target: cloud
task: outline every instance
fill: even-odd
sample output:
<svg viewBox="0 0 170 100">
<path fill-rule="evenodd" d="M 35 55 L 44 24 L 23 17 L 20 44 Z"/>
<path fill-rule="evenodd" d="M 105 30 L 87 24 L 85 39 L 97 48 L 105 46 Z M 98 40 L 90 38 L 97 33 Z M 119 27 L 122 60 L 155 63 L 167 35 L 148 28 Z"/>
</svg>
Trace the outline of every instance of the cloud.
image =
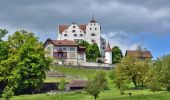
<svg viewBox="0 0 170 100">
<path fill-rule="evenodd" d="M 123 50 L 128 49 L 134 48 L 137 44 L 141 42 L 140 40 L 134 42 L 132 38 L 135 34 L 148 33 L 165 34 L 170 33 L 170 1 L 168 0 L 106 0 L 76 0 L 72 1 L 64 0 L 49 0 L 51 1 L 45 0 L 1 0 L 0 7 L 0 28 L 5 27 L 12 32 L 15 30 L 25 29 L 33 32 L 43 41 L 48 38 L 53 38 L 53 39 L 57 38 L 57 28 L 59 24 L 69 24 L 73 22 L 80 24 L 87 24 L 91 18 L 94 13 L 96 19 L 102 27 L 103 36 L 104 34 L 107 38 L 109 35 L 109 40 L 115 45 L 119 45 Z"/>
</svg>

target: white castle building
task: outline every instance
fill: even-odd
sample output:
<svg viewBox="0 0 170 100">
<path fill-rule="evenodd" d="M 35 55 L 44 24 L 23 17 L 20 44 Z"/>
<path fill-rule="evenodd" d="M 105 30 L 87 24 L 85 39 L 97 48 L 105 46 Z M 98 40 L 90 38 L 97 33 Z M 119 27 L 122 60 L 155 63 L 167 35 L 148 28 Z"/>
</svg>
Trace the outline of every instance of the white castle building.
<svg viewBox="0 0 170 100">
<path fill-rule="evenodd" d="M 75 23 L 73 23 L 70 25 L 59 25 L 58 30 L 58 39 L 56 40 L 71 40 L 75 41 L 80 40 L 84 40 L 91 44 L 93 43 L 97 43 L 98 46 L 102 56 L 104 57 L 105 55 L 106 44 L 106 40 L 101 36 L 101 27 L 97 21 L 92 18 L 92 20 L 87 24 L 83 25 L 79 25 Z"/>
</svg>

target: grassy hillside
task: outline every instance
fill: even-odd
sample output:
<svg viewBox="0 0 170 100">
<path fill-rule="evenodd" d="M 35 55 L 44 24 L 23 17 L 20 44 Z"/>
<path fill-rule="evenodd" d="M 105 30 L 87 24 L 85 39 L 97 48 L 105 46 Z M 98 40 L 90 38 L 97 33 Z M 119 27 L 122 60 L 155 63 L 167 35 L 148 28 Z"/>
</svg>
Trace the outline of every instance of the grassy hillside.
<svg viewBox="0 0 170 100">
<path fill-rule="evenodd" d="M 120 91 L 116 88 L 115 87 L 113 81 L 111 80 L 107 77 L 108 80 L 109 89 L 101 92 L 99 96 L 98 100 L 170 100 L 170 93 L 168 92 L 163 92 L 165 91 L 159 92 L 151 92 L 151 91 L 147 89 L 143 90 L 126 90 L 124 95 L 120 95 Z M 80 94 L 75 93 L 77 92 L 71 92 L 73 93 L 61 94 L 46 94 L 28 95 L 15 96 L 10 100 L 93 100 L 95 99 L 91 96 L 84 93 Z M 67 74 L 73 75 L 75 76 L 79 76 L 85 78 L 92 78 L 98 70 L 86 69 L 69 68 L 63 67 L 57 67 L 56 66 L 52 67 L 52 69 L 57 71 L 60 72 Z M 131 92 L 132 94 L 132 96 L 129 96 L 128 93 Z M 110 71 L 106 71 L 107 75 L 108 77 L 108 75 Z M 68 81 L 70 80 L 69 78 Z M 53 80 L 52 78 L 51 80 Z"/>
<path fill-rule="evenodd" d="M 99 71 L 100 70 L 88 69 L 84 69 L 72 68 L 68 68 L 60 66 L 54 66 L 50 68 L 59 72 L 61 72 L 67 74 L 74 75 L 75 76 L 79 76 L 85 78 L 92 78 L 95 74 L 98 70 Z M 106 74 L 107 73 L 111 72 L 109 70 L 105 70 Z"/>
</svg>

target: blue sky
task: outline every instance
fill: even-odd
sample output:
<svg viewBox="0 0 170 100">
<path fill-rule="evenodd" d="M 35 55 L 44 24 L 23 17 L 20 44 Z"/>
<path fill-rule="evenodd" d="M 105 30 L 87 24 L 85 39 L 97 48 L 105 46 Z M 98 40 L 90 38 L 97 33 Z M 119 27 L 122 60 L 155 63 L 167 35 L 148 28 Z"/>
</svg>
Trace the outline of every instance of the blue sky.
<svg viewBox="0 0 170 100">
<path fill-rule="evenodd" d="M 57 29 L 59 24 L 66 24 L 70 25 L 73 22 L 80 24 L 87 24 L 91 19 L 92 15 L 95 15 L 95 18 L 99 23 L 102 27 L 102 36 L 108 40 L 112 46 L 116 45 L 120 47 L 124 53 L 126 49 L 136 49 L 137 45 L 142 44 L 146 48 L 152 52 L 154 58 L 156 58 L 170 53 L 170 41 L 169 43 L 170 35 L 170 0 L 75 0 L 71 2 L 68 0 L 9 0 L 0 0 L 0 28 L 5 28 L 9 30 L 9 34 L 11 34 L 18 30 L 23 29 L 35 33 L 40 39 L 40 41 L 44 41 L 48 38 L 57 39 Z"/>
</svg>

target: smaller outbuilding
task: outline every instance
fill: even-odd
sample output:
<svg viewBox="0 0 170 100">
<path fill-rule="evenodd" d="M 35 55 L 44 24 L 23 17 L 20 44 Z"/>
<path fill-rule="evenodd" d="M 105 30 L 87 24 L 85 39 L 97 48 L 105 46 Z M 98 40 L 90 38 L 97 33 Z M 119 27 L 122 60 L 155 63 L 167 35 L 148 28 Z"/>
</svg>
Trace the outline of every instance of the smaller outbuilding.
<svg viewBox="0 0 170 100">
<path fill-rule="evenodd" d="M 68 85 L 69 90 L 73 90 L 72 91 L 76 90 L 80 90 L 85 88 L 86 86 L 88 81 L 86 80 L 72 80 Z"/>
<path fill-rule="evenodd" d="M 130 50 L 126 50 L 125 57 L 126 57 L 128 56 L 133 57 L 144 60 L 149 59 L 150 61 L 153 57 L 151 52 L 149 51 L 144 51 Z"/>
</svg>

